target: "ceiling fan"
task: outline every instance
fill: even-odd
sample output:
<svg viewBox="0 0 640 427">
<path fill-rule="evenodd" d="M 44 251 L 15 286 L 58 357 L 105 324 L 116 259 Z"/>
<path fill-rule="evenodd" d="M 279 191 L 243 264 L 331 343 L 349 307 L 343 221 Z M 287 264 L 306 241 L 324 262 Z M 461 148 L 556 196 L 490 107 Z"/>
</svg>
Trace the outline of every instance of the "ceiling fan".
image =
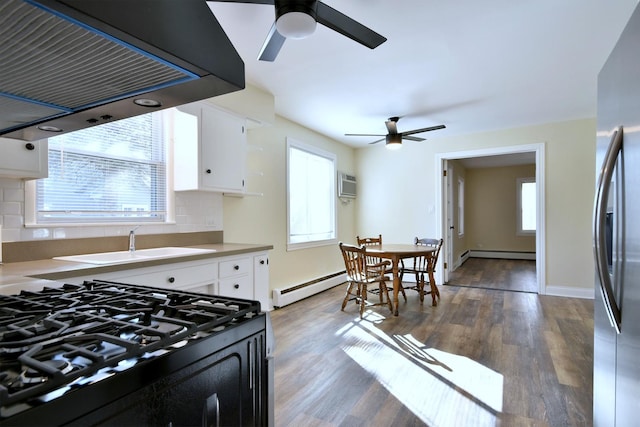
<svg viewBox="0 0 640 427">
<path fill-rule="evenodd" d="M 345 134 L 345 136 L 383 136 L 385 137 L 369 143 L 374 144 L 384 140 L 386 141 L 386 147 L 390 149 L 399 149 L 402 144 L 402 139 L 410 140 L 419 142 L 425 140 L 425 138 L 416 137 L 411 135 L 445 128 L 445 125 L 440 125 L 429 127 L 403 132 L 398 132 L 397 127 L 397 123 L 400 117 L 390 117 L 385 123 L 388 133 L 387 135 L 377 134 Z"/>
<path fill-rule="evenodd" d="M 212 0 L 210 1 L 275 5 L 275 20 L 259 53 L 259 60 L 273 62 L 277 56 L 286 38 L 301 39 L 310 35 L 314 32 L 317 22 L 350 38 L 355 41 L 372 49 L 385 42 L 386 38 L 349 17 L 319 1 L 299 0 Z"/>
</svg>

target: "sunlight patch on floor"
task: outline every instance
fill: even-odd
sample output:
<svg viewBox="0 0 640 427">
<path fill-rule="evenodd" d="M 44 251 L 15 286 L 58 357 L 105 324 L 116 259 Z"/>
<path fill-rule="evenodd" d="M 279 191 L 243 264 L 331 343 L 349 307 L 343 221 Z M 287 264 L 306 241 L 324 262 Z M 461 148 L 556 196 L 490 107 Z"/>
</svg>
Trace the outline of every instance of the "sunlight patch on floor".
<svg viewBox="0 0 640 427">
<path fill-rule="evenodd" d="M 367 310 L 364 320 L 356 319 L 336 332 L 343 337 L 342 350 L 374 377 L 401 402 L 429 426 L 495 426 L 497 421 L 497 413 L 502 410 L 503 390 L 503 376 L 466 357 L 456 355 L 433 348 L 427 348 L 410 334 L 389 336 L 374 325 L 384 318 L 378 314 Z"/>
</svg>

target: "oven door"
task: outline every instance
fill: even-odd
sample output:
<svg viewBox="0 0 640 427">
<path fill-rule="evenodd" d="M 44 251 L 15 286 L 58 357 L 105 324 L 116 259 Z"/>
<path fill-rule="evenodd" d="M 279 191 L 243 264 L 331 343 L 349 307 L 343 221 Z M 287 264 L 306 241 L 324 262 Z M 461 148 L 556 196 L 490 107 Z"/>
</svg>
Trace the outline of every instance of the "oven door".
<svg viewBox="0 0 640 427">
<path fill-rule="evenodd" d="M 145 355 L 132 366 L 120 371 L 115 368 L 110 376 L 79 387 L 73 387 L 58 397 L 18 413 L 1 421 L 1 425 L 24 426 L 42 425 L 161 426 L 266 426 L 268 412 L 265 317 L 262 312 L 257 316 L 226 328 L 209 336 L 191 340 L 181 347 L 160 355 Z"/>
<path fill-rule="evenodd" d="M 265 426 L 266 412 L 265 373 L 262 368 L 265 358 L 264 347 L 265 339 L 264 332 L 247 338 L 185 367 L 171 375 L 163 377 L 136 392 L 129 395 L 73 421 L 70 425 L 137 426 Z"/>
</svg>

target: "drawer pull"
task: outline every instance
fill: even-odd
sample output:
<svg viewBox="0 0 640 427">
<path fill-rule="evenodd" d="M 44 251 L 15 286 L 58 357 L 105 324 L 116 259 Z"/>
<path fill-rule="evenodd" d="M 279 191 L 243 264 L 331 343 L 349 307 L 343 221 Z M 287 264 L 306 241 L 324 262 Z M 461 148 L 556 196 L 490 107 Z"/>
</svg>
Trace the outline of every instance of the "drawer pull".
<svg viewBox="0 0 640 427">
<path fill-rule="evenodd" d="M 263 265 L 265 264 L 265 260 L 263 258 L 261 261 L 260 259 L 260 264 Z"/>
<path fill-rule="evenodd" d="M 173 283 L 175 282 L 175 278 L 173 277 L 169 277 L 168 280 L 169 283 Z"/>
<path fill-rule="evenodd" d="M 239 268 L 239 265 L 235 264 L 237 265 L 233 265 L 235 266 L 233 267 L 235 271 L 239 270 L 240 266 Z"/>
<path fill-rule="evenodd" d="M 239 289 L 240 285 L 239 284 L 235 284 L 234 287 L 235 289 Z"/>
</svg>

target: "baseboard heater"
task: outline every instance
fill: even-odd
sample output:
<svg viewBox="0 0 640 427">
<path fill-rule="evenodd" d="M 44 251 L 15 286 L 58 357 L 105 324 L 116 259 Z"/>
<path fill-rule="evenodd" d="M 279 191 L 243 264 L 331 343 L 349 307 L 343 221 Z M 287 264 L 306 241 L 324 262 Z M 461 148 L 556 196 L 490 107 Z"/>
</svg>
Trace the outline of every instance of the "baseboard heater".
<svg viewBox="0 0 640 427">
<path fill-rule="evenodd" d="M 506 259 L 535 260 L 536 258 L 536 253 L 534 252 L 501 251 L 479 250 L 471 250 L 468 257 L 477 258 L 483 258 Z"/>
<path fill-rule="evenodd" d="M 338 285 L 346 281 L 346 271 L 342 271 L 310 281 L 290 287 L 282 289 L 274 289 L 272 293 L 274 307 L 282 307 L 313 295 Z"/>
</svg>

